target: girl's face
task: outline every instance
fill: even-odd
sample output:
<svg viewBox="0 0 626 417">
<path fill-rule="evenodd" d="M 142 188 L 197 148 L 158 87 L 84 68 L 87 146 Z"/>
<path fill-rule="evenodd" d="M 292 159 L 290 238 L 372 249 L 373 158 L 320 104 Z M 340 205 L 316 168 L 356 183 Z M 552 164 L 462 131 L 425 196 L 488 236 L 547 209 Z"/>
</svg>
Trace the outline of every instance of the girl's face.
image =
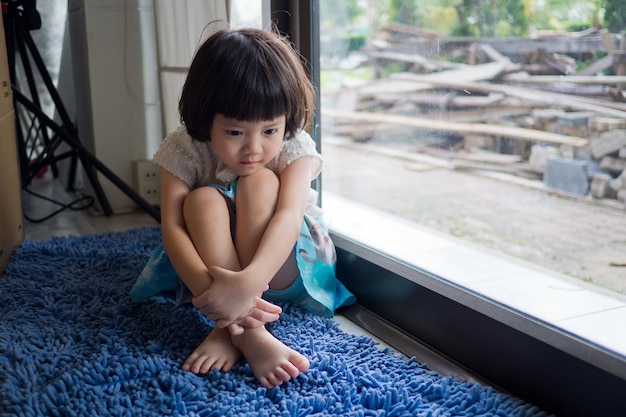
<svg viewBox="0 0 626 417">
<path fill-rule="evenodd" d="M 214 118 L 210 134 L 212 146 L 220 160 L 239 176 L 251 175 L 266 165 L 279 153 L 285 132 L 285 115 L 272 120 L 256 122 L 229 119 L 218 113 Z"/>
</svg>

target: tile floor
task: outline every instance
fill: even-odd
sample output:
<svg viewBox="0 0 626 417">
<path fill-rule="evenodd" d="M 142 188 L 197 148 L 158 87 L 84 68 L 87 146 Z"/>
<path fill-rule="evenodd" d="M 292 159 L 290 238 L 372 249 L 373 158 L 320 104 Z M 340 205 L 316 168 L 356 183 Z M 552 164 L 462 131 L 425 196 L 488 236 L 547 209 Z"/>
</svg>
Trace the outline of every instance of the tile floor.
<svg viewBox="0 0 626 417">
<path fill-rule="evenodd" d="M 68 209 L 40 223 L 24 219 L 24 230 L 25 238 L 31 240 L 40 240 L 49 238 L 53 236 L 82 235 L 100 233 L 106 231 L 120 231 L 138 227 L 159 225 L 154 219 L 142 211 L 131 212 L 112 216 L 103 216 L 90 209 L 82 210 L 74 210 Z M 33 181 L 29 188 L 34 193 L 63 204 L 68 204 L 78 198 L 67 193 L 58 179 L 53 180 L 49 173 L 44 177 Z M 37 220 L 46 217 L 61 207 L 60 205 L 46 200 L 23 191 L 22 198 L 23 216 Z"/>
</svg>

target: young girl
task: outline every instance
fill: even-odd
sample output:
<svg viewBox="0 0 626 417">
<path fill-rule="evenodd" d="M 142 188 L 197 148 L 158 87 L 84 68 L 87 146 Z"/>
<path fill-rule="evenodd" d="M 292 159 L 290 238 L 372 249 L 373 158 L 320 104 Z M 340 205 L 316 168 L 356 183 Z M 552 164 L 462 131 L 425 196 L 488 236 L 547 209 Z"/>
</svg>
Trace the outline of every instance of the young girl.
<svg viewBox="0 0 626 417">
<path fill-rule="evenodd" d="M 275 33 L 253 29 L 217 31 L 199 48 L 189 69 L 179 104 L 182 126 L 168 135 L 153 158 L 161 168 L 162 190 L 161 206 L 163 243 L 154 253 L 131 291 L 132 300 L 140 301 L 165 291 L 174 291 L 179 302 L 192 302 L 216 327 L 185 361 L 182 368 L 197 374 L 214 370 L 229 371 L 243 354 L 260 384 L 268 388 L 279 385 L 309 368 L 307 358 L 283 344 L 266 330 L 265 323 L 277 320 L 282 309 L 268 302 L 288 301 L 325 316 L 332 316 L 335 309 L 353 302 L 355 297 L 334 277 L 335 251 L 322 220 L 316 194 L 309 185 L 321 171 L 322 161 L 313 141 L 304 130 L 313 115 L 314 91 L 296 53 L 286 41 Z"/>
</svg>

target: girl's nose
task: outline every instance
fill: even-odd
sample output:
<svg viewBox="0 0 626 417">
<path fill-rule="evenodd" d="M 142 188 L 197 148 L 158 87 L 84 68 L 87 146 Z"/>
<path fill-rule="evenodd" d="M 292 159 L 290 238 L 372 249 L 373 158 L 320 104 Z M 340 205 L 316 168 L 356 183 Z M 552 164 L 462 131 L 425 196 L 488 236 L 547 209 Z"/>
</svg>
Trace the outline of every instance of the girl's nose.
<svg viewBox="0 0 626 417">
<path fill-rule="evenodd" d="M 260 153 L 261 149 L 261 139 L 260 135 L 255 134 L 250 136 L 246 142 L 246 146 L 245 150 L 247 153 L 254 154 Z"/>
</svg>

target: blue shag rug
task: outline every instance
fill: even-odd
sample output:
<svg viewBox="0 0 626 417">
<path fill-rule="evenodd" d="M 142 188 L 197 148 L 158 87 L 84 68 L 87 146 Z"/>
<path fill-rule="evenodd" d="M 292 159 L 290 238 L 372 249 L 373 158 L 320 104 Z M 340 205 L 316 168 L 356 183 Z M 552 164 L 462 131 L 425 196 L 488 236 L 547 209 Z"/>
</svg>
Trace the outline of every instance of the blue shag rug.
<svg viewBox="0 0 626 417">
<path fill-rule="evenodd" d="M 492 388 L 440 376 L 415 361 L 381 349 L 369 337 L 349 335 L 340 330 L 334 320 L 317 317 L 286 304 L 280 321 L 267 326 L 280 340 L 309 357 L 312 368 L 283 386 L 267 390 L 255 380 L 248 365 L 243 360 L 229 373 L 213 372 L 199 376 L 180 370 L 182 363 L 213 327 L 190 306 L 181 306 L 166 297 L 156 297 L 145 303 L 132 304 L 127 293 L 152 251 L 160 241 L 160 230 L 155 227 L 80 237 L 56 238 L 42 242 L 26 241 L 14 255 L 0 283 L 0 416 L 119 416 L 216 416 L 239 415 L 280 416 L 335 415 L 366 416 L 546 416 L 541 410 L 514 397 L 497 392 Z"/>
</svg>

